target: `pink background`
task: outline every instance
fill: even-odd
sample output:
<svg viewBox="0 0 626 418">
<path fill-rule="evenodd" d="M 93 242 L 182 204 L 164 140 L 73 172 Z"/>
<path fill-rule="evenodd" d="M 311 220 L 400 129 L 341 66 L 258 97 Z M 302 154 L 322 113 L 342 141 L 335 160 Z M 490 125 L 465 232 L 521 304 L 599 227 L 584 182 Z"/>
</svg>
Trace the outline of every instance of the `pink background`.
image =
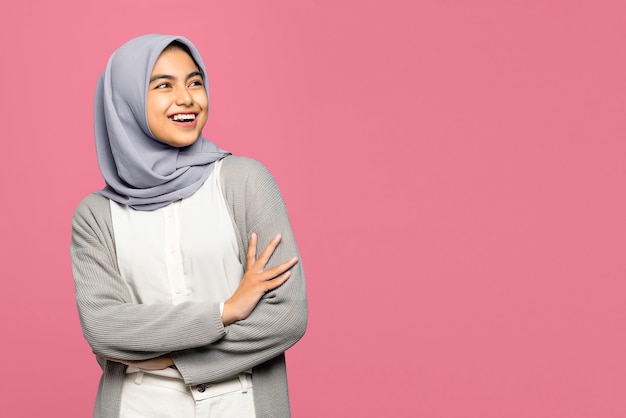
<svg viewBox="0 0 626 418">
<path fill-rule="evenodd" d="M 309 288 L 310 324 L 305 338 L 288 353 L 293 417 L 511 417 L 626 417 L 626 257 L 626 126 L 626 8 L 623 1 L 581 0 L 275 1 L 38 1 L 6 1 L 0 14 L 2 146 L 0 160 L 2 287 L 1 322 L 3 375 L 0 381 L 2 415 L 14 417 L 56 416 L 87 417 L 91 413 L 99 371 L 78 327 L 68 252 L 71 214 L 82 197 L 103 186 L 94 153 L 92 114 L 94 85 L 111 52 L 127 39 L 148 32 L 184 34 L 202 51 L 210 77 L 212 108 L 205 134 L 225 149 L 259 159 L 271 169 L 283 191 L 301 249 Z"/>
</svg>

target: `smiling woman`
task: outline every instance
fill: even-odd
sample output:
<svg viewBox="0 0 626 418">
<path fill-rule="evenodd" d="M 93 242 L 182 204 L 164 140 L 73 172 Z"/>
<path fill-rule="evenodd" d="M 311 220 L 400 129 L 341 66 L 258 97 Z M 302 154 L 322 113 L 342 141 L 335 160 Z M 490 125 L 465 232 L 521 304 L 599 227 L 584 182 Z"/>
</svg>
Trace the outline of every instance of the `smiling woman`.
<svg viewBox="0 0 626 418">
<path fill-rule="evenodd" d="M 208 114 L 209 103 L 203 62 L 195 46 L 182 36 L 146 35 L 127 42 L 113 54 L 98 83 L 95 104 L 95 126 L 98 161 L 107 187 L 85 198 L 74 213 L 71 251 L 77 303 L 83 332 L 103 371 L 95 407 L 94 417 L 198 417 L 277 418 L 290 416 L 284 351 L 297 342 L 305 332 L 307 320 L 306 291 L 298 251 L 282 197 L 272 176 L 258 161 L 232 156 L 201 136 Z M 257 245 L 264 249 L 257 255 Z"/>
<path fill-rule="evenodd" d="M 193 144 L 200 135 L 208 117 L 208 97 L 204 85 L 203 75 L 191 55 L 179 41 L 169 45 L 160 55 L 155 64 L 151 74 L 147 97 L 147 116 L 149 128 L 156 139 L 174 147 L 183 147 Z"/>
</svg>

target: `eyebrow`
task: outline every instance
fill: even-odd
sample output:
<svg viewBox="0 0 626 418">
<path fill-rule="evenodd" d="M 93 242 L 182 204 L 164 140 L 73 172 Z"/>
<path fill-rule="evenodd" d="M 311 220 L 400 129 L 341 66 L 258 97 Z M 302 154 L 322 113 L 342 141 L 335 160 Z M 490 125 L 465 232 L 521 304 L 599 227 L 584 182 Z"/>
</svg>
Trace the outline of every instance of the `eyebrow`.
<svg viewBox="0 0 626 418">
<path fill-rule="evenodd" d="M 151 83 L 159 79 L 175 80 L 177 78 L 173 76 L 165 74 L 158 74 L 153 76 L 152 76 L 149 81 Z M 202 77 L 202 73 L 199 71 L 195 71 L 190 73 L 186 76 L 186 80 L 187 80 L 196 76 L 198 76 Z"/>
</svg>

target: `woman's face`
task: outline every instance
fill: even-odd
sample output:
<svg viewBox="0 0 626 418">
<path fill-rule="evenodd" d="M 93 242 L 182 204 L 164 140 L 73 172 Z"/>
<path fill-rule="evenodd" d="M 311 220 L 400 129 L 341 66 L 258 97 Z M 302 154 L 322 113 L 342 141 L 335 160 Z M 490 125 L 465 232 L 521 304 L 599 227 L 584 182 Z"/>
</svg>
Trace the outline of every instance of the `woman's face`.
<svg viewBox="0 0 626 418">
<path fill-rule="evenodd" d="M 199 137 L 208 117 L 208 99 L 201 73 L 190 56 L 184 51 L 178 48 L 169 48 L 162 52 L 155 64 L 149 82 L 147 97 L 147 119 L 149 128 L 157 140 L 174 147 L 183 147 L 193 144 Z"/>
</svg>

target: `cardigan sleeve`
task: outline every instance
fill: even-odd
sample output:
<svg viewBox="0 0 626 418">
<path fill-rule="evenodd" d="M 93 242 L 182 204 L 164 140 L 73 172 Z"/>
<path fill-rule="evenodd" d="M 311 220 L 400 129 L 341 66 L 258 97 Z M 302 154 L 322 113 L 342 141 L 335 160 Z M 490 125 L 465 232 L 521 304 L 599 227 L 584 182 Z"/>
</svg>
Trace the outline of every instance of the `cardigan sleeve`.
<svg viewBox="0 0 626 418">
<path fill-rule="evenodd" d="M 215 342 L 225 335 L 218 304 L 187 302 L 178 305 L 164 304 L 133 304 L 127 287 L 119 272 L 116 259 L 109 200 L 101 196 L 94 194 L 84 199 L 75 211 L 72 223 L 72 241 L 70 250 L 73 272 L 77 307 L 84 336 L 95 353 L 109 357 L 127 360 L 145 360 L 173 351 L 202 346 Z"/>
<path fill-rule="evenodd" d="M 305 332 L 308 318 L 305 283 L 302 265 L 284 202 L 274 179 L 266 168 L 252 159 L 231 156 L 225 158 L 222 164 L 222 189 L 231 213 L 239 242 L 241 262 L 244 266 L 249 237 L 253 231 L 258 235 L 258 252 L 262 250 L 277 233 L 283 234 L 281 242 L 270 259 L 267 268 L 277 265 L 297 255 L 299 262 L 293 267 L 291 276 L 283 285 L 267 293 L 260 301 L 248 318 L 227 326 L 224 337 L 205 346 L 171 353 L 177 367 L 183 376 L 186 384 L 190 385 L 219 380 L 261 364 L 280 355 L 299 340 Z"/>
</svg>

